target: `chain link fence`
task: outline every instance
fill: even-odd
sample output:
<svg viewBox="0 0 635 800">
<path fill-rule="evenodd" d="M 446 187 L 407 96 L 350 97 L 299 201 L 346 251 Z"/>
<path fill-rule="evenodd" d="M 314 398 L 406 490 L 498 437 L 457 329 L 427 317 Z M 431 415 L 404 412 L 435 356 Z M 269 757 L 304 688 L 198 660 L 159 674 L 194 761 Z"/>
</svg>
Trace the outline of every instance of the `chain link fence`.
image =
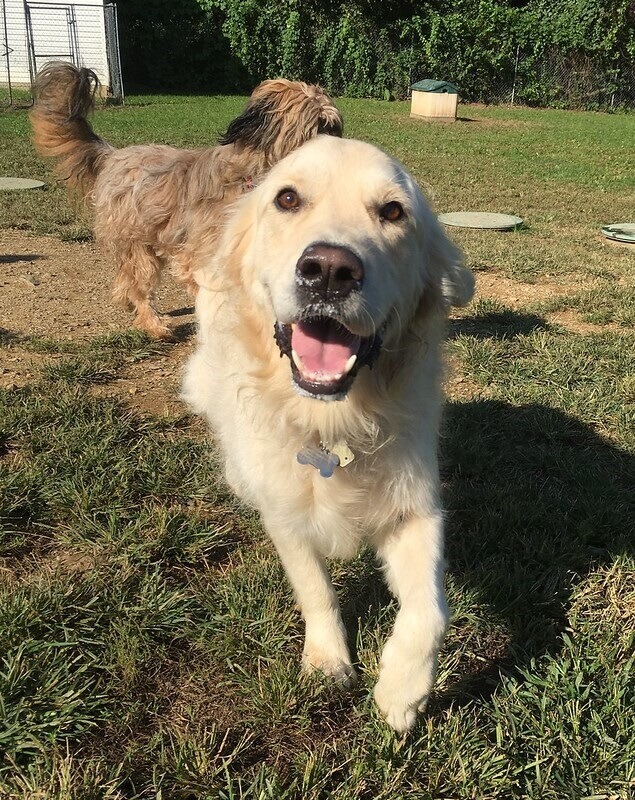
<svg viewBox="0 0 635 800">
<path fill-rule="evenodd" d="M 538 55 L 532 52 L 523 52 L 519 47 L 514 55 L 514 71 L 496 86 L 492 86 L 477 100 L 493 104 L 523 104 L 541 107 L 552 107 L 579 110 L 610 110 L 635 108 L 635 63 L 620 60 L 608 67 L 587 53 L 564 53 L 556 48 L 549 49 Z"/>
<path fill-rule="evenodd" d="M 457 86 L 462 101 L 499 105 L 522 105 L 580 110 L 598 110 L 635 109 L 635 61 L 624 56 L 611 58 L 594 53 L 565 50 L 557 46 L 532 44 L 487 50 L 475 48 L 467 58 L 448 45 L 449 40 L 443 40 L 443 46 L 430 53 L 429 42 L 414 32 L 408 41 L 396 42 L 394 37 L 379 35 L 364 54 L 365 58 L 349 59 L 346 51 L 337 62 L 337 70 L 322 76 L 319 63 L 317 80 L 324 83 L 334 94 L 408 99 L 412 83 L 426 78 L 449 81 Z"/>
<path fill-rule="evenodd" d="M 96 2 L 72 3 L 20 0 L 0 0 L 0 106 L 30 105 L 32 101 L 31 87 L 36 73 L 47 62 L 53 60 L 67 61 L 79 67 L 93 68 L 100 80 L 106 96 L 117 102 L 123 102 L 124 94 L 119 48 L 116 4 Z"/>
</svg>

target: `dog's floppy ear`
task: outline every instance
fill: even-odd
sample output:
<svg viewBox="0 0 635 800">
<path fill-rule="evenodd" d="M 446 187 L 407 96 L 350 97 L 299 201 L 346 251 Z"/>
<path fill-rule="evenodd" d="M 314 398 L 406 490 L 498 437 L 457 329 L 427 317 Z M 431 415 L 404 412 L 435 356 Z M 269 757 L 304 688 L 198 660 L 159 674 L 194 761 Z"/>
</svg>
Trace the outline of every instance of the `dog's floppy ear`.
<svg viewBox="0 0 635 800">
<path fill-rule="evenodd" d="M 449 237 L 414 178 L 404 170 L 402 178 L 414 202 L 414 215 L 417 220 L 417 228 L 421 237 L 420 241 L 424 255 L 427 285 L 432 291 L 431 295 L 436 297 L 436 302 L 448 308 L 452 306 L 460 307 L 466 305 L 473 297 L 475 286 L 474 278 L 470 270 L 465 266 L 463 253 Z"/>
<path fill-rule="evenodd" d="M 271 111 L 270 105 L 261 99 L 260 101 L 250 102 L 242 113 L 231 122 L 225 132 L 219 139 L 219 144 L 224 145 L 235 143 L 250 145 L 261 142 L 263 133 L 267 130 Z"/>
<path fill-rule="evenodd" d="M 221 236 L 206 239 L 201 243 L 196 243 L 196 254 L 198 266 L 193 271 L 193 277 L 198 286 L 216 292 L 225 292 L 236 296 L 241 279 L 240 265 L 243 257 L 252 244 L 253 238 L 258 222 L 255 192 L 249 192 L 222 210 L 223 217 L 220 221 Z"/>
<path fill-rule="evenodd" d="M 272 164 L 276 162 L 308 140 L 320 134 L 342 136 L 342 117 L 330 98 L 321 87 L 282 79 L 264 81 L 254 90 L 244 111 L 231 122 L 227 130 L 218 140 L 221 145 L 235 144 L 263 153 Z"/>
<path fill-rule="evenodd" d="M 461 263 L 449 263 L 446 267 L 442 276 L 441 284 L 443 297 L 448 304 L 452 306 L 461 307 L 467 305 L 474 295 L 475 283 L 474 277 L 471 271 Z"/>
<path fill-rule="evenodd" d="M 474 274 L 464 265 L 464 256 L 460 249 L 449 239 L 442 225 L 432 214 L 428 222 L 428 237 L 427 245 L 429 261 L 432 272 L 440 283 L 440 289 L 443 300 L 446 305 L 460 307 L 466 305 L 473 297 L 475 286 Z"/>
</svg>

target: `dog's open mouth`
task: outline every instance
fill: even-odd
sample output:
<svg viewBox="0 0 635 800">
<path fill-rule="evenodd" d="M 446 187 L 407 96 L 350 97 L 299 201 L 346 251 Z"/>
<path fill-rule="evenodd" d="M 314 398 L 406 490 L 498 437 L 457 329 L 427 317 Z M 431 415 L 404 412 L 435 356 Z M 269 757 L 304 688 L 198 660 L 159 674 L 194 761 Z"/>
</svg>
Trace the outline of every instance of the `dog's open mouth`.
<svg viewBox="0 0 635 800">
<path fill-rule="evenodd" d="M 377 334 L 369 337 L 362 337 L 353 333 L 338 321 L 325 315 L 302 319 L 292 324 L 275 323 L 275 338 L 282 354 L 290 357 L 293 380 L 298 388 L 312 396 L 325 399 L 340 399 L 344 397 L 360 368 L 365 365 L 372 365 L 381 348 L 381 339 Z"/>
</svg>

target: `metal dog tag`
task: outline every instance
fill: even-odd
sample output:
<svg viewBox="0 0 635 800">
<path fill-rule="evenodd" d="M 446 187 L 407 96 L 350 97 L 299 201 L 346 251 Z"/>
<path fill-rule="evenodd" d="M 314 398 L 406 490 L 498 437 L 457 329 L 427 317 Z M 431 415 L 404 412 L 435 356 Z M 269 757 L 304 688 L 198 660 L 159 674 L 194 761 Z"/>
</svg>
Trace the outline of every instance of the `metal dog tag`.
<svg viewBox="0 0 635 800">
<path fill-rule="evenodd" d="M 296 457 L 298 462 L 303 465 L 310 465 L 317 469 L 322 477 L 328 478 L 332 476 L 335 468 L 340 465 L 340 460 L 337 454 L 328 451 L 315 445 L 311 444 L 305 446 L 298 452 Z"/>
</svg>

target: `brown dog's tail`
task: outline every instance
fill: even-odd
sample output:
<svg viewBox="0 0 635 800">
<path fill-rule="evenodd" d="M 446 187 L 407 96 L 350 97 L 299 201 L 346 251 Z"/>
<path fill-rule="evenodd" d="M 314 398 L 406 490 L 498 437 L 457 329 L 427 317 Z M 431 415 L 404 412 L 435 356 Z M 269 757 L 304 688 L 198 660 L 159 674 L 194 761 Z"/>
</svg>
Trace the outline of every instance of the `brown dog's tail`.
<svg viewBox="0 0 635 800">
<path fill-rule="evenodd" d="M 51 62 L 41 69 L 35 78 L 34 89 L 35 104 L 29 115 L 33 130 L 35 148 L 41 157 L 57 159 L 56 170 L 71 192 L 76 192 L 84 199 L 91 193 L 96 178 L 107 155 L 113 151 L 112 147 L 95 134 L 87 118 L 93 108 L 95 94 L 99 87 L 99 80 L 93 71 L 85 68 L 78 68 L 66 62 Z"/>
</svg>

